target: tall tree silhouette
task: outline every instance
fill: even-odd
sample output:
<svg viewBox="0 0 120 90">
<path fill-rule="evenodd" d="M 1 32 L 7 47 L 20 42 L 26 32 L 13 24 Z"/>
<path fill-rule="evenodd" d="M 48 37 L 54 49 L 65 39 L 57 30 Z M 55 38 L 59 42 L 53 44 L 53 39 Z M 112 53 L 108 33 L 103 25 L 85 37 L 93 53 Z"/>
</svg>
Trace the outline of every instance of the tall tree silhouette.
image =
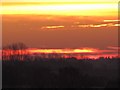
<svg viewBox="0 0 120 90">
<path fill-rule="evenodd" d="M 3 60 L 7 60 L 5 59 L 10 60 L 23 60 L 28 53 L 27 48 L 28 48 L 25 44 L 21 43 L 14 43 L 10 45 L 8 45 L 4 47 L 3 48 L 2 52 Z"/>
</svg>

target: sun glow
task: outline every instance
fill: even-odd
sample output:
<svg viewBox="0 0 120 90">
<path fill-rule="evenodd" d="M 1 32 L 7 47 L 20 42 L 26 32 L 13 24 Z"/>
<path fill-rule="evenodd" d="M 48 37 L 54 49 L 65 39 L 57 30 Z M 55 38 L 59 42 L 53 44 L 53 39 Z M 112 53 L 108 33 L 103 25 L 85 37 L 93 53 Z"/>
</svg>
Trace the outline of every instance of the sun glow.
<svg viewBox="0 0 120 90">
<path fill-rule="evenodd" d="M 62 53 L 93 53 L 97 51 L 93 49 L 29 49 L 29 52 L 34 53 L 47 53 L 45 54 L 50 53 L 59 53 L 57 54 Z"/>
<path fill-rule="evenodd" d="M 46 15 L 44 14 L 51 15 L 95 15 L 97 16 L 102 15 L 100 14 L 101 12 L 103 16 L 104 15 L 115 15 L 116 12 L 117 14 L 117 5 L 115 4 L 100 4 L 96 3 L 98 4 L 28 4 L 26 5 L 22 4 L 18 5 L 20 4 L 7 5 L 3 4 L 2 8 L 2 12 L 0 14 L 41 14 Z"/>
<path fill-rule="evenodd" d="M 21 57 L 23 54 L 23 56 L 25 55 L 29 55 L 31 57 L 37 56 L 43 58 L 71 58 L 73 57 L 77 59 L 83 59 L 87 58 L 96 59 L 102 57 L 107 58 L 105 57 L 110 57 L 110 58 L 114 57 L 118 57 L 119 56 L 117 52 L 117 50 L 101 50 L 93 48 L 84 48 L 78 49 L 80 48 L 72 49 L 67 48 L 65 49 L 45 49 L 31 48 L 27 48 L 29 49 L 21 50 L 12 50 L 8 49 L 6 50 L 2 50 L 2 57 L 5 58 L 9 58 L 11 56 L 17 55 Z M 115 49 L 118 47 L 109 47 L 111 48 L 115 48 Z"/>
</svg>

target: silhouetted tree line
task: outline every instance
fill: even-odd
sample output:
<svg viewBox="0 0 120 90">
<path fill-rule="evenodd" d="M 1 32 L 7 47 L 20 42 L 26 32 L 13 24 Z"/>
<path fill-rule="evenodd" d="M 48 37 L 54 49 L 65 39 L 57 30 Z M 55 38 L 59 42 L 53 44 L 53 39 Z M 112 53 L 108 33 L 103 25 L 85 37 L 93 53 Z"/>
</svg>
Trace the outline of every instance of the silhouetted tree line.
<svg viewBox="0 0 120 90">
<path fill-rule="evenodd" d="M 41 59 L 33 61 L 28 60 L 24 61 L 3 61 L 3 73 L 2 71 L 3 79 L 3 88 L 85 88 L 100 87 L 104 88 L 111 87 L 119 87 L 119 67 L 120 63 L 119 60 L 115 59 L 107 60 L 98 60 L 94 61 L 90 60 L 81 60 L 79 61 L 73 58 L 71 60 L 71 58 L 69 59 Z"/>
<path fill-rule="evenodd" d="M 100 88 L 111 88 L 109 87 L 118 88 L 119 86 L 119 67 L 120 63 L 119 58 L 100 58 L 96 60 L 88 59 L 77 60 L 76 58 L 44 58 L 36 57 L 35 60 L 30 60 L 30 58 L 26 58 L 26 60 L 19 60 L 16 58 L 13 60 L 3 60 L 2 63 L 2 70 L 3 68 L 2 74 L 3 80 L 2 78 L 3 84 L 3 88 Z M 19 59 L 21 59 L 21 55 L 20 54 Z M 22 58 L 24 57 L 24 59 L 25 59 L 24 55 Z M 17 50 L 16 47 L 15 50 Z M 13 58 L 14 57 L 10 58 L 13 59 Z"/>
<path fill-rule="evenodd" d="M 2 59 L 5 60 L 25 60 L 29 53 L 28 54 L 27 48 L 28 48 L 25 44 L 21 43 L 13 43 L 15 44 L 8 45 L 3 47 L 2 54 Z"/>
<path fill-rule="evenodd" d="M 19 61 L 24 60 L 39 60 L 41 58 L 49 58 L 47 59 L 54 58 L 64 58 L 64 56 L 60 54 L 55 53 L 49 54 L 42 53 L 40 54 L 33 53 L 31 54 L 29 53 L 28 48 L 25 44 L 21 43 L 14 43 L 10 45 L 8 45 L 3 47 L 2 52 L 2 60 L 13 60 L 11 61 L 17 60 L 21 60 Z M 85 55 L 82 54 L 80 55 L 82 60 L 84 59 L 87 60 L 93 60 L 89 58 L 84 58 Z M 98 59 L 103 60 L 101 59 L 109 60 L 112 58 L 106 57 L 107 58 L 101 57 Z M 68 58 L 72 59 L 72 58 L 76 58 L 74 56 L 72 57 L 72 56 L 68 54 Z M 115 58 L 119 58 L 117 57 L 113 57 L 113 59 Z"/>
</svg>

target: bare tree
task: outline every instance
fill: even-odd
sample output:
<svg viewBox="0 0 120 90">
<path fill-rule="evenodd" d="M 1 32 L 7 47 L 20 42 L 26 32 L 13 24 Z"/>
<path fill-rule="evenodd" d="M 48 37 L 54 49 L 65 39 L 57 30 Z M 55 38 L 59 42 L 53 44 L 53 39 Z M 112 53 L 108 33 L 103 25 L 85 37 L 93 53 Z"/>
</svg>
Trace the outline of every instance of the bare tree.
<svg viewBox="0 0 120 90">
<path fill-rule="evenodd" d="M 8 60 L 24 60 L 26 56 L 28 53 L 27 48 L 28 48 L 25 44 L 21 43 L 14 43 L 10 45 L 8 45 L 4 47 L 3 48 L 2 52 L 3 60 L 7 59 Z"/>
</svg>

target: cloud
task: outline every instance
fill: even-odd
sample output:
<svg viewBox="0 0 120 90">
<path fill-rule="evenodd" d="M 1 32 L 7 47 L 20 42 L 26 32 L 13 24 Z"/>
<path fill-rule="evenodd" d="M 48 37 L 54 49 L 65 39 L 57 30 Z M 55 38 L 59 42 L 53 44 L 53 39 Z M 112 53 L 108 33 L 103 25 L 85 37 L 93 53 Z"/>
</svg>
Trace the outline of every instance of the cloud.
<svg viewBox="0 0 120 90">
<path fill-rule="evenodd" d="M 37 49 L 32 48 L 34 49 L 30 48 L 29 51 L 33 53 L 85 53 L 94 54 L 98 54 L 111 53 L 117 53 L 117 52 L 116 48 L 115 50 L 104 49 L 104 50 L 93 48 L 77 48 L 73 49 L 69 48 L 65 49 L 67 48 L 59 49 L 39 49 L 35 48 Z M 112 48 L 111 46 L 110 48 Z M 114 47 L 113 46 L 113 48 L 114 48 Z"/>
<path fill-rule="evenodd" d="M 47 54 L 52 54 L 54 57 L 54 53 L 55 54 L 59 55 L 65 58 L 67 58 L 74 57 L 78 59 L 85 58 L 89 58 L 96 59 L 100 57 L 110 57 L 108 58 L 117 57 L 118 56 L 118 52 L 117 54 L 116 50 L 107 50 L 109 49 L 104 50 L 93 48 L 77 48 L 73 49 L 69 48 L 57 49 L 44 49 L 32 48 L 34 49 L 30 48 L 29 50 L 31 53 L 32 54 L 37 53 L 35 54 L 40 54 L 44 53 L 47 57 Z"/>
<path fill-rule="evenodd" d="M 82 25 L 78 25 L 78 27 L 86 28 L 91 27 L 97 27 L 95 28 L 102 27 L 113 27 L 120 26 L 120 24 L 109 23 L 107 24 L 90 24 Z"/>
<path fill-rule="evenodd" d="M 73 24 L 72 27 L 76 27 L 85 28 L 92 28 L 97 27 L 95 28 L 104 27 L 116 27 L 120 26 L 120 24 L 117 22 L 120 21 L 120 20 L 105 20 L 99 21 L 95 20 L 97 21 L 92 20 L 92 21 L 86 19 L 86 21 L 89 21 L 91 23 L 86 22 L 88 23 L 82 24 L 82 23 L 78 21 L 79 22 L 74 22 L 74 26 Z M 93 21 L 94 21 L 94 22 L 93 23 Z"/>
<path fill-rule="evenodd" d="M 22 42 L 33 47 L 41 47 L 41 45 L 44 45 L 49 48 L 77 48 L 82 46 L 87 47 L 97 47 L 101 48 L 105 46 L 112 45 L 116 45 L 118 41 L 117 39 L 118 31 L 116 27 L 110 27 L 106 28 L 106 24 L 108 23 L 103 22 L 103 20 L 112 19 L 116 20 L 115 19 L 115 17 L 94 17 L 80 16 L 82 17 L 76 16 L 61 16 L 43 15 L 14 15 L 16 16 L 8 15 L 3 15 L 3 37 L 4 35 L 3 41 L 3 45 L 5 45 L 13 42 Z M 99 27 L 100 24 L 102 28 L 92 28 L 95 27 Z M 89 28 L 83 28 L 83 26 L 87 27 L 91 27 Z M 73 23 L 75 22 L 80 22 L 78 23 Z M 77 27 L 80 25 L 81 25 L 81 27 Z"/>
<path fill-rule="evenodd" d="M 37 54 L 41 56 L 42 56 L 42 54 L 46 55 L 47 57 L 50 53 L 51 54 L 54 56 L 54 54 L 60 55 L 61 57 L 61 55 L 66 58 L 73 57 L 78 58 L 76 59 L 84 58 L 82 57 L 87 58 L 92 58 L 96 59 L 100 57 L 110 57 L 110 58 L 118 56 L 118 55 L 117 51 L 116 51 L 116 47 L 107 47 L 111 49 L 115 49 L 115 50 L 108 50 L 110 49 L 103 50 L 95 48 L 89 48 L 83 47 L 85 48 L 76 48 L 72 49 L 74 48 L 69 48 L 55 49 L 49 49 L 41 48 L 43 49 L 37 48 L 30 48 L 26 49 L 29 51 L 29 54 Z M 1 54 L 0 57 L 2 56 Z"/>
<path fill-rule="evenodd" d="M 103 20 L 103 22 L 116 22 L 120 21 L 120 20 Z"/>
<path fill-rule="evenodd" d="M 50 30 L 54 29 L 58 29 L 57 28 L 65 30 L 70 30 L 70 29 L 72 30 L 81 28 L 85 28 L 84 29 L 88 27 L 88 28 L 92 28 L 109 27 L 115 27 L 120 26 L 120 24 L 119 24 L 115 22 L 104 22 L 105 21 L 103 20 L 108 21 L 105 17 L 95 17 L 79 16 L 81 17 L 77 16 L 65 16 L 49 15 L 13 15 L 15 16 L 9 15 L 3 15 L 3 24 L 6 30 L 7 29 L 12 29 L 14 28 L 18 30 L 20 29 L 23 30 L 28 30 L 32 28 L 35 30 L 43 30 L 43 29 L 47 30 L 52 29 Z M 111 17 L 111 21 L 113 18 L 113 21 L 115 20 L 116 22 L 115 18 Z"/>
<path fill-rule="evenodd" d="M 113 49 L 118 50 L 120 49 L 120 47 L 110 46 L 108 46 L 109 49 Z"/>
<path fill-rule="evenodd" d="M 60 28 L 64 28 L 64 26 L 44 26 L 40 28 L 43 29 L 55 29 Z"/>
<path fill-rule="evenodd" d="M 64 53 L 68 54 L 72 53 L 70 54 L 75 53 L 94 53 L 98 51 L 95 49 L 87 48 L 83 48 L 81 49 L 30 49 L 28 50 L 32 53 L 47 53 L 45 54 L 52 53 L 58 53 L 56 54 Z"/>
</svg>

